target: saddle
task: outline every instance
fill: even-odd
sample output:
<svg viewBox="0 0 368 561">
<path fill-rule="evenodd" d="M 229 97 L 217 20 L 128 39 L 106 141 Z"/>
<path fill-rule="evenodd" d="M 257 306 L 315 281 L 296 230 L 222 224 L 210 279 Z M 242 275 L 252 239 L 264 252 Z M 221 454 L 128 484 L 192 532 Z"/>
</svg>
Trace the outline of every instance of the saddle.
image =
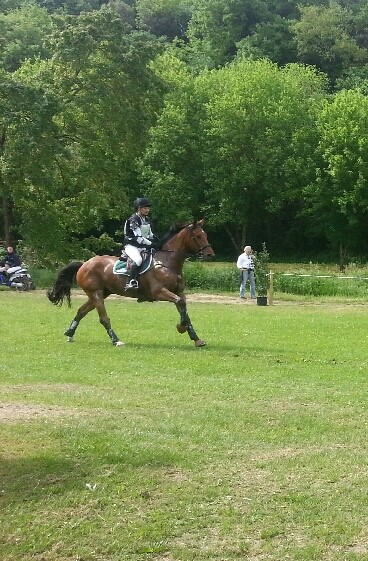
<svg viewBox="0 0 368 561">
<path fill-rule="evenodd" d="M 113 273 L 119 275 L 124 275 L 128 276 L 132 267 L 134 263 L 128 256 L 119 259 L 113 266 Z M 147 253 L 144 258 L 138 274 L 141 275 L 149 270 L 154 267 L 160 267 L 163 265 L 159 261 L 155 260 L 151 253 Z"/>
</svg>

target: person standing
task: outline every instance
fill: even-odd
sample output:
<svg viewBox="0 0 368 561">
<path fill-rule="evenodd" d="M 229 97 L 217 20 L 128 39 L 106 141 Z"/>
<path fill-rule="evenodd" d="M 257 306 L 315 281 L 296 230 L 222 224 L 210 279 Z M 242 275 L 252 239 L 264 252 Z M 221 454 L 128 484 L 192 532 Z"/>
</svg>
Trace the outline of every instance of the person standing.
<svg viewBox="0 0 368 561">
<path fill-rule="evenodd" d="M 251 246 L 247 245 L 244 249 L 243 253 L 238 257 L 237 262 L 237 267 L 240 271 L 240 298 L 245 299 L 245 292 L 246 284 L 249 280 L 250 290 L 250 296 L 253 300 L 256 296 L 255 282 L 254 267 L 254 259 Z"/>
<path fill-rule="evenodd" d="M 144 197 L 139 197 L 134 202 L 135 213 L 126 220 L 124 228 L 124 252 L 130 257 L 134 263 L 130 271 L 129 277 L 126 284 L 125 289 L 134 289 L 138 288 L 137 276 L 143 260 L 141 253 L 150 248 L 155 249 L 158 238 L 152 233 L 151 222 L 148 216 L 150 210 L 151 204 L 148 199 Z"/>
</svg>

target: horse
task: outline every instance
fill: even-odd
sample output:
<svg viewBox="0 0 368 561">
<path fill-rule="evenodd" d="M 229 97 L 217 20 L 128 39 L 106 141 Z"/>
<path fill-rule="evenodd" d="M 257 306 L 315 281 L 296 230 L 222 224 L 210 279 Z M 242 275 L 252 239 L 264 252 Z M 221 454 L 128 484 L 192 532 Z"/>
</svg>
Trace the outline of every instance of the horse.
<svg viewBox="0 0 368 561">
<path fill-rule="evenodd" d="M 99 316 L 99 321 L 105 329 L 112 343 L 116 348 L 125 345 L 116 334 L 112 328 L 110 319 L 107 314 L 104 301 L 109 295 L 114 294 L 135 298 L 140 302 L 145 301 L 166 301 L 174 303 L 180 315 L 180 321 L 177 325 L 177 331 L 181 334 L 187 332 L 196 347 L 202 347 L 206 345 L 205 341 L 199 338 L 194 329 L 187 311 L 186 298 L 184 293 L 185 283 L 182 271 L 184 262 L 190 255 L 200 257 L 204 260 L 211 259 L 215 254 L 203 229 L 204 219 L 190 223 L 173 225 L 168 232 L 162 239 L 155 254 L 152 267 L 139 275 L 139 289 L 125 289 L 126 276 L 113 273 L 114 264 L 118 261 L 117 257 L 105 255 L 101 256 L 95 256 L 85 262 L 73 261 L 60 270 L 54 284 L 47 292 L 47 296 L 52 304 L 62 306 L 64 299 L 71 307 L 71 288 L 74 281 L 83 289 L 88 298 L 87 302 L 80 307 L 70 325 L 64 334 L 69 342 L 73 342 L 76 330 L 80 322 L 89 312 L 96 309 Z"/>
</svg>

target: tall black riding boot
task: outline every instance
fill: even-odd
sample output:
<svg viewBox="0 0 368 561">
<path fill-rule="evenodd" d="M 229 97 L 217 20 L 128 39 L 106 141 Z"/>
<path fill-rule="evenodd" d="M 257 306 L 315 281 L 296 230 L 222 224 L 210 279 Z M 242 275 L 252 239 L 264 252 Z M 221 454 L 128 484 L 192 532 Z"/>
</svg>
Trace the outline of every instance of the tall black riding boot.
<svg viewBox="0 0 368 561">
<path fill-rule="evenodd" d="M 131 268 L 129 275 L 129 277 L 126 284 L 125 289 L 134 289 L 138 288 L 138 285 L 137 276 L 139 272 L 140 266 L 134 263 Z"/>
</svg>

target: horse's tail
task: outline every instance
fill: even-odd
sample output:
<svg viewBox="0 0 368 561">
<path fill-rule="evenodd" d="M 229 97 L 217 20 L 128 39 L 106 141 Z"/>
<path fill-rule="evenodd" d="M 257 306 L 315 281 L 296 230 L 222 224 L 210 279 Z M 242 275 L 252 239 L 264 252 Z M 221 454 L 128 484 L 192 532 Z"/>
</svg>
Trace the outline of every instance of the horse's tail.
<svg viewBox="0 0 368 561">
<path fill-rule="evenodd" d="M 83 264 L 83 262 L 74 261 L 62 268 L 59 272 L 54 284 L 47 292 L 47 296 L 51 303 L 61 306 L 63 304 L 64 298 L 67 300 L 69 307 L 71 306 L 71 290 L 72 284 L 75 280 L 77 272 Z"/>
</svg>

